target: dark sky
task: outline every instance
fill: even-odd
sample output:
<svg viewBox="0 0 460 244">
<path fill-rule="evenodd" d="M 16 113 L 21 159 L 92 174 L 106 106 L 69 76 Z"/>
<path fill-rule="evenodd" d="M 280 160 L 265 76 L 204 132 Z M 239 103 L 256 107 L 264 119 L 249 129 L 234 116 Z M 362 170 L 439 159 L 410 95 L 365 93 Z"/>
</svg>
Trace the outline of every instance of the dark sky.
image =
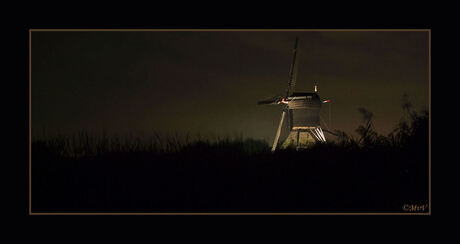
<svg viewBox="0 0 460 244">
<path fill-rule="evenodd" d="M 362 106 L 374 113 L 376 129 L 383 133 L 389 132 L 402 115 L 401 102 L 402 94 L 406 92 L 417 111 L 428 105 L 428 31 L 348 31 L 344 32 L 320 31 L 237 31 L 192 31 L 156 32 L 152 31 L 124 32 L 36 32 L 32 32 L 32 130 L 34 136 L 45 128 L 48 133 L 57 132 L 70 133 L 80 129 L 100 130 L 105 129 L 110 133 L 135 133 L 150 134 L 155 131 L 165 133 L 195 133 L 224 135 L 242 133 L 246 137 L 273 140 L 281 114 L 281 106 L 257 106 L 257 101 L 283 94 L 286 88 L 295 37 L 299 36 L 298 67 L 296 92 L 313 92 L 314 80 L 319 82 L 319 93 L 321 99 L 332 99 L 332 128 L 352 132 L 356 129 L 361 119 L 357 109 Z M 328 124 L 328 106 L 324 106 L 321 113 Z"/>
</svg>

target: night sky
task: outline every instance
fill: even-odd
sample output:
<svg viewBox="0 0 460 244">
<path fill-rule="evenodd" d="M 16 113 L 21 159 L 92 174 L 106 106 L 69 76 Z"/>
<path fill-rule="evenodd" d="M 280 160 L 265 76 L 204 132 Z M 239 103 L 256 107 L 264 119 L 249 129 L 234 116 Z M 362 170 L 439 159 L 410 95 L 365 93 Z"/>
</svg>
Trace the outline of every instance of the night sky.
<svg viewBox="0 0 460 244">
<path fill-rule="evenodd" d="M 189 31 L 157 32 L 153 31 L 105 32 L 44 32 L 32 31 L 32 134 L 35 138 L 44 130 L 48 133 L 71 133 L 83 129 L 96 131 L 104 129 L 111 134 L 133 133 L 147 135 L 157 132 L 173 134 L 230 135 L 241 133 L 246 137 L 272 141 L 281 115 L 282 105 L 257 105 L 257 101 L 284 94 L 287 85 L 295 37 L 299 37 L 297 78 L 295 92 L 312 92 L 315 80 L 319 85 L 319 94 L 322 100 L 331 99 L 332 129 L 339 129 L 353 134 L 361 119 L 358 108 L 364 107 L 374 113 L 376 130 L 386 134 L 395 126 L 402 114 L 401 99 L 406 92 L 415 109 L 428 108 L 428 31 L 268 31 Z M 329 106 L 325 105 L 321 113 L 324 120 L 329 125 Z"/>
</svg>

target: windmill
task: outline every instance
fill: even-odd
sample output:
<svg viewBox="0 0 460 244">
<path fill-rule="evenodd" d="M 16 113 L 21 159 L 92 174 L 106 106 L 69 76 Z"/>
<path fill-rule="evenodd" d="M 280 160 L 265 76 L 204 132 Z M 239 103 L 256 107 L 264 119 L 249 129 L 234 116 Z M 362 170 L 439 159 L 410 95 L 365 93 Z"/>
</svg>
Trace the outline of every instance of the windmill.
<svg viewBox="0 0 460 244">
<path fill-rule="evenodd" d="M 258 104 L 275 104 L 283 106 L 281 119 L 278 127 L 272 148 L 272 151 L 276 151 L 280 137 L 284 122 L 288 131 L 286 140 L 281 140 L 281 148 L 295 145 L 296 149 L 307 147 L 317 142 L 327 142 L 320 124 L 320 110 L 322 104 L 330 102 L 330 100 L 321 101 L 319 96 L 317 82 L 315 84 L 313 93 L 299 92 L 294 92 L 296 77 L 295 71 L 298 38 L 296 38 L 293 51 L 293 60 L 290 68 L 288 85 L 284 96 L 276 96 L 271 99 L 263 101 L 259 101 Z"/>
</svg>

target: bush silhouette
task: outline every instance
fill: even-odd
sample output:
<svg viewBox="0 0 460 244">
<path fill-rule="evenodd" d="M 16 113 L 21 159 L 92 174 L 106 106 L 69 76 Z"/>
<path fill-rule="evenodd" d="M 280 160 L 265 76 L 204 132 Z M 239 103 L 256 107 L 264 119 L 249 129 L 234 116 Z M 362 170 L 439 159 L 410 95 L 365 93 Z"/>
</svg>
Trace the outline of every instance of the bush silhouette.
<svg viewBox="0 0 460 244">
<path fill-rule="evenodd" d="M 428 204 L 428 112 L 416 113 L 405 96 L 402 104 L 405 114 L 389 135 L 378 135 L 373 124 L 373 114 L 364 108 L 358 110 L 362 117 L 362 123 L 356 130 L 360 137 L 354 138 L 339 130 L 334 131 L 339 135 L 337 142 L 323 143 L 301 151 L 289 148 L 271 153 L 268 142 L 240 137 L 217 138 L 212 141 L 186 135 L 184 138 L 155 136 L 144 138 L 110 136 L 105 132 L 99 134 L 83 131 L 71 136 L 59 136 L 32 142 L 32 212 L 198 212 L 265 212 L 269 211 L 282 212 L 401 212 L 404 204 Z"/>
</svg>

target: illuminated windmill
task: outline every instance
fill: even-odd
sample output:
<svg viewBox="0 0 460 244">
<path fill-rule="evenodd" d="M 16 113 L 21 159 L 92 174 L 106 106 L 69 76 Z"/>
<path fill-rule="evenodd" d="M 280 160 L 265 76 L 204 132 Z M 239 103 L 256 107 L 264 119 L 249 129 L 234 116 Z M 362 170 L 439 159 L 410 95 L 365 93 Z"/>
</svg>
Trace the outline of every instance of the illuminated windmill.
<svg viewBox="0 0 460 244">
<path fill-rule="evenodd" d="M 322 103 L 330 102 L 330 100 L 321 101 L 318 93 L 318 87 L 315 82 L 314 93 L 294 92 L 296 78 L 294 72 L 295 68 L 298 38 L 296 39 L 293 51 L 293 60 L 290 69 L 288 87 L 287 87 L 285 96 L 278 96 L 268 100 L 258 102 L 258 104 L 283 104 L 283 110 L 281 118 L 272 148 L 272 151 L 276 150 L 284 123 L 288 131 L 286 139 L 281 140 L 281 147 L 283 148 L 294 145 L 297 149 L 307 147 L 317 142 L 327 142 L 320 124 L 320 111 Z"/>
</svg>

